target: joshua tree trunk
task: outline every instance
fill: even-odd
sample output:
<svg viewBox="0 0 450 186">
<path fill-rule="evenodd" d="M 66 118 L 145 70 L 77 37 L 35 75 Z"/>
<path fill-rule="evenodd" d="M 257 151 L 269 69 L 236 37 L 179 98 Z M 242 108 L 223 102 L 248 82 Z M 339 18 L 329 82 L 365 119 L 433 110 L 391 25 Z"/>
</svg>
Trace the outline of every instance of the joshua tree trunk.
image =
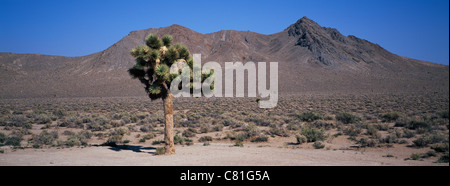
<svg viewBox="0 0 450 186">
<path fill-rule="evenodd" d="M 165 143 L 165 153 L 166 155 L 175 154 L 174 137 L 173 126 L 174 128 L 173 119 L 173 95 L 172 95 L 169 90 L 168 96 L 164 99 L 163 100 L 164 105 L 165 125 L 165 139 L 164 137 Z"/>
</svg>

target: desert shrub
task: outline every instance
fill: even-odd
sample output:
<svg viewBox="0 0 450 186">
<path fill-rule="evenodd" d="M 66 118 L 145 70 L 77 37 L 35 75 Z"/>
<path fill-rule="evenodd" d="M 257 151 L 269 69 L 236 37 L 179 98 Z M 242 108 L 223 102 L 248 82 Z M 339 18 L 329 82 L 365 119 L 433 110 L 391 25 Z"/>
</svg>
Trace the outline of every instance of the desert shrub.
<svg viewBox="0 0 450 186">
<path fill-rule="evenodd" d="M 58 122 L 58 126 L 62 127 L 77 128 L 83 128 L 84 126 L 83 120 L 77 116 L 69 116 L 65 117 Z"/>
<path fill-rule="evenodd" d="M 4 133 L 0 132 L 0 146 L 4 143 L 7 137 L 6 136 Z"/>
<path fill-rule="evenodd" d="M 337 137 L 343 135 L 343 133 L 341 132 L 339 132 L 332 135 L 335 137 Z"/>
<path fill-rule="evenodd" d="M 129 134 L 130 133 L 127 129 L 123 128 L 120 128 L 112 130 L 109 132 L 110 137 L 111 136 L 117 136 L 115 135 L 124 136 L 125 134 Z"/>
<path fill-rule="evenodd" d="M 383 115 L 382 115 L 381 119 L 382 117 L 382 122 L 392 122 L 397 120 L 400 116 L 399 114 L 395 112 L 390 112 L 392 113 L 387 113 Z"/>
<path fill-rule="evenodd" d="M 297 124 L 291 123 L 289 123 L 286 128 L 288 130 L 292 130 L 293 131 L 301 129 L 299 128 L 301 127 Z"/>
<path fill-rule="evenodd" d="M 24 128 L 21 128 L 13 130 L 10 134 L 10 136 L 15 136 L 22 137 L 26 135 L 30 135 L 32 134 L 28 129 Z"/>
<path fill-rule="evenodd" d="M 423 155 L 416 153 L 414 153 L 410 155 L 410 159 L 415 160 L 419 160 L 422 156 Z"/>
<path fill-rule="evenodd" d="M 373 125 L 375 128 L 381 131 L 388 131 L 389 129 L 389 125 L 387 124 L 377 124 Z"/>
<path fill-rule="evenodd" d="M 136 117 L 140 120 L 144 120 L 147 116 L 150 116 L 148 114 L 144 113 L 138 113 L 137 115 L 136 113 Z"/>
<path fill-rule="evenodd" d="M 152 142 L 152 145 L 158 145 L 166 142 L 163 140 L 156 140 Z"/>
<path fill-rule="evenodd" d="M 227 139 L 234 140 L 236 135 L 236 132 L 234 131 L 229 131 L 231 132 L 226 132 L 226 136 L 222 139 Z"/>
<path fill-rule="evenodd" d="M 425 135 L 424 135 L 420 137 L 415 140 L 413 140 L 413 144 L 417 147 L 424 147 L 428 146 L 431 142 L 431 140 L 429 136 Z"/>
<path fill-rule="evenodd" d="M 123 136 L 121 135 L 113 135 L 112 137 L 111 135 L 103 145 L 108 146 L 114 147 L 117 146 L 118 143 L 121 143 Z"/>
<path fill-rule="evenodd" d="M 434 151 L 429 151 L 425 153 L 423 157 L 425 158 L 432 157 L 436 157 L 437 155 L 438 154 Z"/>
<path fill-rule="evenodd" d="M 78 134 L 79 136 L 85 139 L 90 139 L 93 135 L 93 133 L 89 131 L 85 130 L 84 131 L 80 131 Z"/>
<path fill-rule="evenodd" d="M 197 130 L 193 128 L 189 128 L 187 129 L 184 131 L 183 131 L 182 135 L 189 138 L 190 137 L 195 137 L 197 132 Z"/>
<path fill-rule="evenodd" d="M 0 126 L 7 126 L 8 122 L 6 121 L 8 120 L 7 117 L 4 117 L 0 116 Z"/>
<path fill-rule="evenodd" d="M 20 136 L 10 136 L 5 139 L 5 143 L 3 144 L 8 145 L 10 145 L 16 147 L 20 146 L 22 144 L 20 144 L 22 140 L 22 137 Z"/>
<path fill-rule="evenodd" d="M 410 121 L 411 120 L 405 117 L 399 117 L 396 121 L 394 127 L 406 127 Z"/>
<path fill-rule="evenodd" d="M 307 126 L 306 126 L 302 128 L 300 134 L 306 137 L 307 138 L 307 142 L 313 142 L 326 140 L 328 136 L 325 133 L 325 129 L 321 128 L 321 129 L 313 127 Z"/>
<path fill-rule="evenodd" d="M 112 127 L 120 127 L 125 125 L 125 123 L 121 120 L 114 120 L 116 121 L 111 121 L 110 124 Z"/>
<path fill-rule="evenodd" d="M 187 138 L 179 135 L 178 134 L 174 136 L 174 144 L 179 144 L 184 145 L 185 141 Z"/>
<path fill-rule="evenodd" d="M 368 125 L 367 128 L 366 134 L 372 136 L 376 136 L 378 132 L 378 129 L 373 125 Z"/>
<path fill-rule="evenodd" d="M 268 126 L 270 125 L 270 121 L 266 118 L 259 116 L 249 115 L 245 120 L 245 122 L 253 122 L 255 125 L 260 126 Z"/>
<path fill-rule="evenodd" d="M 136 115 L 131 115 L 129 118 L 131 123 L 137 123 L 139 119 L 140 118 Z"/>
<path fill-rule="evenodd" d="M 42 114 L 46 114 L 47 112 L 43 110 L 37 109 L 32 112 L 35 114 L 39 114 L 37 115 Z"/>
<path fill-rule="evenodd" d="M 72 147 L 77 146 L 86 145 L 87 143 L 82 137 L 74 135 L 70 136 L 64 143 L 67 147 Z M 111 140 L 110 142 L 112 142 Z"/>
<path fill-rule="evenodd" d="M 67 116 L 67 112 L 64 110 L 58 109 L 54 111 L 53 110 L 53 115 L 57 116 L 59 119 L 64 118 L 62 117 Z"/>
<path fill-rule="evenodd" d="M 140 127 L 140 131 L 144 132 L 148 132 L 153 131 L 153 127 L 150 125 L 145 125 Z"/>
<path fill-rule="evenodd" d="M 446 111 L 442 111 L 438 113 L 439 117 L 447 119 L 449 119 L 449 110 L 444 110 Z"/>
<path fill-rule="evenodd" d="M 427 132 L 428 131 L 430 131 L 424 128 L 418 128 L 415 130 L 416 134 L 423 134 Z"/>
<path fill-rule="evenodd" d="M 448 153 L 441 155 L 441 156 L 437 162 L 440 163 L 449 163 L 449 154 Z"/>
<path fill-rule="evenodd" d="M 24 114 L 24 112 L 20 110 L 14 110 L 12 114 L 15 115 L 20 115 Z"/>
<path fill-rule="evenodd" d="M 202 136 L 204 137 L 200 137 L 198 141 L 201 142 L 211 141 L 214 139 L 210 136 Z"/>
<path fill-rule="evenodd" d="M 337 120 L 345 124 L 350 124 L 355 123 L 359 121 L 359 118 L 349 113 L 341 113 L 337 115 L 336 116 L 336 120 Z"/>
<path fill-rule="evenodd" d="M 415 132 L 408 129 L 404 128 L 403 133 L 403 137 L 408 138 L 416 137 L 414 136 L 416 135 Z"/>
<path fill-rule="evenodd" d="M 324 120 L 318 120 L 314 122 L 311 124 L 317 128 L 324 128 L 325 130 L 329 130 L 335 127 L 334 126 L 332 123 L 325 122 Z"/>
<path fill-rule="evenodd" d="M 41 124 L 47 124 L 52 122 L 51 118 L 47 115 L 45 114 L 41 114 L 34 117 L 34 123 Z"/>
<path fill-rule="evenodd" d="M 202 115 L 197 112 L 197 110 L 193 109 L 194 110 L 189 110 L 186 114 L 187 119 L 193 121 L 195 121 L 201 119 Z"/>
<path fill-rule="evenodd" d="M 250 123 L 252 124 L 249 124 L 244 127 L 244 131 L 248 139 L 249 138 L 255 136 L 259 134 L 259 131 L 258 126 L 254 125 L 256 124 Z"/>
<path fill-rule="evenodd" d="M 227 115 L 223 115 L 225 116 L 221 116 L 221 124 L 225 126 L 230 126 L 234 125 L 235 121 L 233 118 Z"/>
<path fill-rule="evenodd" d="M 307 142 L 307 138 L 305 136 L 301 135 L 296 135 L 297 144 L 302 144 Z"/>
<path fill-rule="evenodd" d="M 398 138 L 402 138 L 403 137 L 403 133 L 402 133 L 401 129 L 395 128 L 393 132 L 396 137 Z"/>
<path fill-rule="evenodd" d="M 30 123 L 23 123 L 21 127 L 24 129 L 32 129 L 32 124 Z"/>
<path fill-rule="evenodd" d="M 297 116 L 301 121 L 310 122 L 321 119 L 323 118 L 319 115 L 315 113 L 311 112 L 306 112 L 304 113 L 298 114 Z"/>
<path fill-rule="evenodd" d="M 449 137 L 450 136 L 437 133 L 435 133 L 431 135 L 430 138 L 430 143 L 433 144 L 443 142 L 447 142 L 449 141 Z"/>
<path fill-rule="evenodd" d="M 212 131 L 222 131 L 224 127 L 222 124 L 217 124 L 212 127 Z"/>
<path fill-rule="evenodd" d="M 107 116 L 103 115 L 99 115 L 95 117 L 94 116 L 94 121 L 101 125 L 105 125 L 110 123 L 111 121 Z"/>
<path fill-rule="evenodd" d="M 210 127 L 208 125 L 204 124 L 200 127 L 200 133 L 208 133 L 210 131 Z"/>
<path fill-rule="evenodd" d="M 244 126 L 245 122 L 244 124 L 243 122 L 236 120 L 233 119 L 226 122 L 230 124 L 228 125 L 229 127 L 235 129 L 233 128 L 238 128 Z M 232 122 L 229 122 L 230 121 Z"/>
<path fill-rule="evenodd" d="M 177 135 L 174 136 L 174 144 L 186 145 L 188 146 L 193 145 L 193 141 L 190 139 L 186 137 L 182 136 L 181 136 L 177 134 Z M 153 145 L 155 145 L 154 143 Z M 155 144 L 155 141 L 154 142 Z"/>
<path fill-rule="evenodd" d="M 111 120 L 106 117 L 102 115 L 98 116 L 94 116 L 92 119 L 92 122 L 87 124 L 86 127 L 88 129 L 94 131 L 103 131 L 107 129 L 112 128 L 111 121 Z M 83 120 L 81 120 L 81 123 L 83 123 Z"/>
<path fill-rule="evenodd" d="M 234 140 L 239 141 L 243 141 L 249 138 L 248 134 L 244 132 L 240 132 L 242 133 L 235 133 Z"/>
<path fill-rule="evenodd" d="M 414 121 L 410 121 L 406 126 L 408 128 L 413 130 L 422 129 L 430 129 L 431 125 L 427 122 L 423 121 L 418 121 L 412 120 Z"/>
<path fill-rule="evenodd" d="M 68 136 L 75 135 L 75 133 L 71 131 L 67 130 L 66 129 L 63 133 L 63 135 Z"/>
<path fill-rule="evenodd" d="M 394 135 L 389 135 L 384 138 L 379 139 L 379 142 L 382 143 L 398 143 L 398 138 Z"/>
<path fill-rule="evenodd" d="M 449 144 L 448 142 L 446 143 L 438 143 L 431 146 L 431 149 L 435 150 L 437 152 L 449 152 Z"/>
<path fill-rule="evenodd" d="M 147 134 L 143 136 L 142 135 L 142 139 L 147 140 L 152 139 L 157 136 L 155 135 L 157 134 L 152 133 L 148 133 L 150 134 Z"/>
<path fill-rule="evenodd" d="M 98 139 L 102 139 L 108 136 L 106 133 L 100 132 L 95 132 L 97 133 L 93 133 L 95 137 L 100 138 Z"/>
<path fill-rule="evenodd" d="M 357 142 L 359 143 L 361 147 L 374 147 L 378 144 L 377 143 L 374 139 L 369 139 L 365 137 L 363 138 L 362 138 Z"/>
<path fill-rule="evenodd" d="M 157 147 L 156 150 L 155 155 L 164 155 L 166 150 L 165 149 L 164 147 Z"/>
<path fill-rule="evenodd" d="M 430 126 L 436 123 L 436 120 L 441 119 L 438 115 L 426 114 L 421 117 L 421 121 L 424 121 L 429 123 L 430 125 Z"/>
<path fill-rule="evenodd" d="M 274 128 L 270 128 L 268 132 L 267 130 L 267 134 L 273 136 L 288 137 L 289 137 L 289 134 L 287 130 L 281 127 L 272 127 Z"/>
<path fill-rule="evenodd" d="M 187 114 L 186 118 L 182 120 L 179 124 L 183 127 L 198 127 L 199 123 L 200 123 L 199 121 L 201 118 L 200 114 L 194 113 L 191 115 Z M 164 123 L 164 118 L 157 117 L 157 121 L 161 123 Z"/>
<path fill-rule="evenodd" d="M 357 127 L 352 125 L 348 127 L 344 127 L 343 129 L 343 133 L 346 135 L 353 137 L 358 136 L 362 131 L 363 130 L 359 127 Z"/>
<path fill-rule="evenodd" d="M 364 117 L 365 119 L 371 121 L 369 120 L 373 120 L 378 119 L 374 116 L 369 114 L 364 114 Z"/>
<path fill-rule="evenodd" d="M 185 141 L 185 145 L 190 146 L 194 144 L 192 139 L 187 138 Z"/>
<path fill-rule="evenodd" d="M 44 130 L 40 134 L 33 137 L 33 141 L 34 147 L 39 147 L 43 145 L 53 145 L 54 141 L 58 138 L 58 133 L 56 131 L 48 132 Z"/>
<path fill-rule="evenodd" d="M 234 146 L 239 147 L 243 147 L 244 146 L 242 141 L 237 140 L 234 145 Z"/>
<path fill-rule="evenodd" d="M 85 127 L 89 130 L 96 131 L 104 131 L 105 129 L 105 127 L 97 123 L 92 123 L 85 125 L 88 127 Z"/>
<path fill-rule="evenodd" d="M 123 113 L 117 114 L 119 113 L 115 113 L 112 115 L 112 119 L 117 120 L 123 119 L 121 118 L 124 116 Z"/>
<path fill-rule="evenodd" d="M 6 123 L 5 126 L 16 127 L 20 127 L 28 129 L 32 129 L 31 120 L 29 119 L 24 115 L 11 115 L 7 117 L 9 118 L 7 119 L 10 121 Z"/>
<path fill-rule="evenodd" d="M 58 127 L 66 127 L 70 124 L 69 123 L 67 120 L 63 119 L 57 122 L 57 124 Z"/>
<path fill-rule="evenodd" d="M 266 136 L 259 136 L 251 140 L 251 142 L 267 142 L 268 141 L 268 137 Z"/>
<path fill-rule="evenodd" d="M 324 120 L 328 121 L 333 120 L 334 120 L 334 117 L 330 115 L 326 115 L 324 118 Z"/>
<path fill-rule="evenodd" d="M 129 116 L 127 114 L 126 116 L 122 116 L 121 120 L 124 124 L 128 124 L 131 123 L 131 120 Z M 151 123 L 150 121 L 149 123 Z"/>
<path fill-rule="evenodd" d="M 322 142 L 318 141 L 315 141 L 313 145 L 314 148 L 317 149 L 321 149 L 325 147 L 325 146 Z"/>
</svg>

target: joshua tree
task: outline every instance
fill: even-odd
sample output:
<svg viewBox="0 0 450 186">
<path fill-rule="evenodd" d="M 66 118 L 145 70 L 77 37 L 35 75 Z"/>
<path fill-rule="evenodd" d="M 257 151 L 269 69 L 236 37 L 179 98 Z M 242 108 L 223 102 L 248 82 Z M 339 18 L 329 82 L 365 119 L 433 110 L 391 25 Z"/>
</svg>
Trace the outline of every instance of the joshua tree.
<svg viewBox="0 0 450 186">
<path fill-rule="evenodd" d="M 165 120 L 165 154 L 174 154 L 175 152 L 173 129 L 174 126 L 173 121 L 173 96 L 170 90 L 171 82 L 181 74 L 181 70 L 180 68 L 179 73 L 171 74 L 170 69 L 171 65 L 177 62 L 186 62 L 190 68 L 190 90 L 192 94 L 193 89 L 192 77 L 194 65 L 189 51 L 186 46 L 179 44 L 172 46 L 172 36 L 168 35 L 163 36 L 162 40 L 155 34 L 149 34 L 145 39 L 146 45 L 138 46 L 130 51 L 131 55 L 136 59 L 135 65 L 131 68 L 128 71 L 132 78 L 140 80 L 141 83 L 145 85 L 145 90 L 152 101 L 160 98 L 163 100 Z M 208 73 L 202 73 L 202 82 L 213 74 L 213 70 Z"/>
</svg>

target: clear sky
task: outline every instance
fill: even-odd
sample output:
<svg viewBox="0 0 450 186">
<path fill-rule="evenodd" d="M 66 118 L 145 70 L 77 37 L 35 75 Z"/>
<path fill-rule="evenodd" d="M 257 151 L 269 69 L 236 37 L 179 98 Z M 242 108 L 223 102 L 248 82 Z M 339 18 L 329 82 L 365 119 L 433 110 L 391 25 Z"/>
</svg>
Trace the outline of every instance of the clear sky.
<svg viewBox="0 0 450 186">
<path fill-rule="evenodd" d="M 116 0 L 0 0 L 0 52 L 27 53 L 37 53 L 51 55 L 74 56 L 83 56 L 104 50 L 125 36 L 131 31 L 150 28 L 158 28 L 178 24 L 189 28 L 201 33 L 208 33 L 224 30 L 233 30 L 252 31 L 265 34 L 272 34 L 282 31 L 299 19 L 305 16 L 317 22 L 322 26 L 335 28 L 345 35 L 354 35 L 378 44 L 391 52 L 402 56 L 449 65 L 449 0 L 257 0 L 229 0 L 225 1 L 213 0 L 124 0 L 120 1 Z"/>
</svg>

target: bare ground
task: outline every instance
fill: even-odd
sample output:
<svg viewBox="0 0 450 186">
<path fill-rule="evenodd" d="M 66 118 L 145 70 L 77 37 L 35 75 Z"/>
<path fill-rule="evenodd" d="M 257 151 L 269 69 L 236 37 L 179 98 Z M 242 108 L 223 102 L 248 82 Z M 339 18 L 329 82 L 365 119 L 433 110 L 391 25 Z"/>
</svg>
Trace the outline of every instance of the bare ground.
<svg viewBox="0 0 450 186">
<path fill-rule="evenodd" d="M 55 148 L 45 149 L 27 149 L 8 152 L 4 154 L 0 154 L 0 166 L 7 166 L 13 165 L 18 166 L 65 166 L 69 165 L 82 166 L 88 165 L 95 166 L 107 165 L 114 166 L 216 166 L 448 166 L 448 163 L 435 163 L 438 158 L 428 158 L 420 161 L 408 160 L 404 160 L 413 152 L 420 152 L 425 153 L 424 149 L 413 149 L 405 147 L 387 148 L 345 149 L 315 149 L 306 147 L 300 148 L 295 145 L 282 145 L 278 143 L 246 144 L 242 147 L 234 147 L 232 143 L 212 143 L 208 146 L 205 146 L 201 143 L 197 143 L 191 146 L 177 146 L 177 154 L 168 156 L 154 155 L 155 147 L 150 146 L 130 145 L 126 148 L 116 148 L 104 146 L 94 146 L 82 148 L 69 148 L 59 149 Z M 388 153 L 394 157 L 387 157 Z"/>
</svg>

